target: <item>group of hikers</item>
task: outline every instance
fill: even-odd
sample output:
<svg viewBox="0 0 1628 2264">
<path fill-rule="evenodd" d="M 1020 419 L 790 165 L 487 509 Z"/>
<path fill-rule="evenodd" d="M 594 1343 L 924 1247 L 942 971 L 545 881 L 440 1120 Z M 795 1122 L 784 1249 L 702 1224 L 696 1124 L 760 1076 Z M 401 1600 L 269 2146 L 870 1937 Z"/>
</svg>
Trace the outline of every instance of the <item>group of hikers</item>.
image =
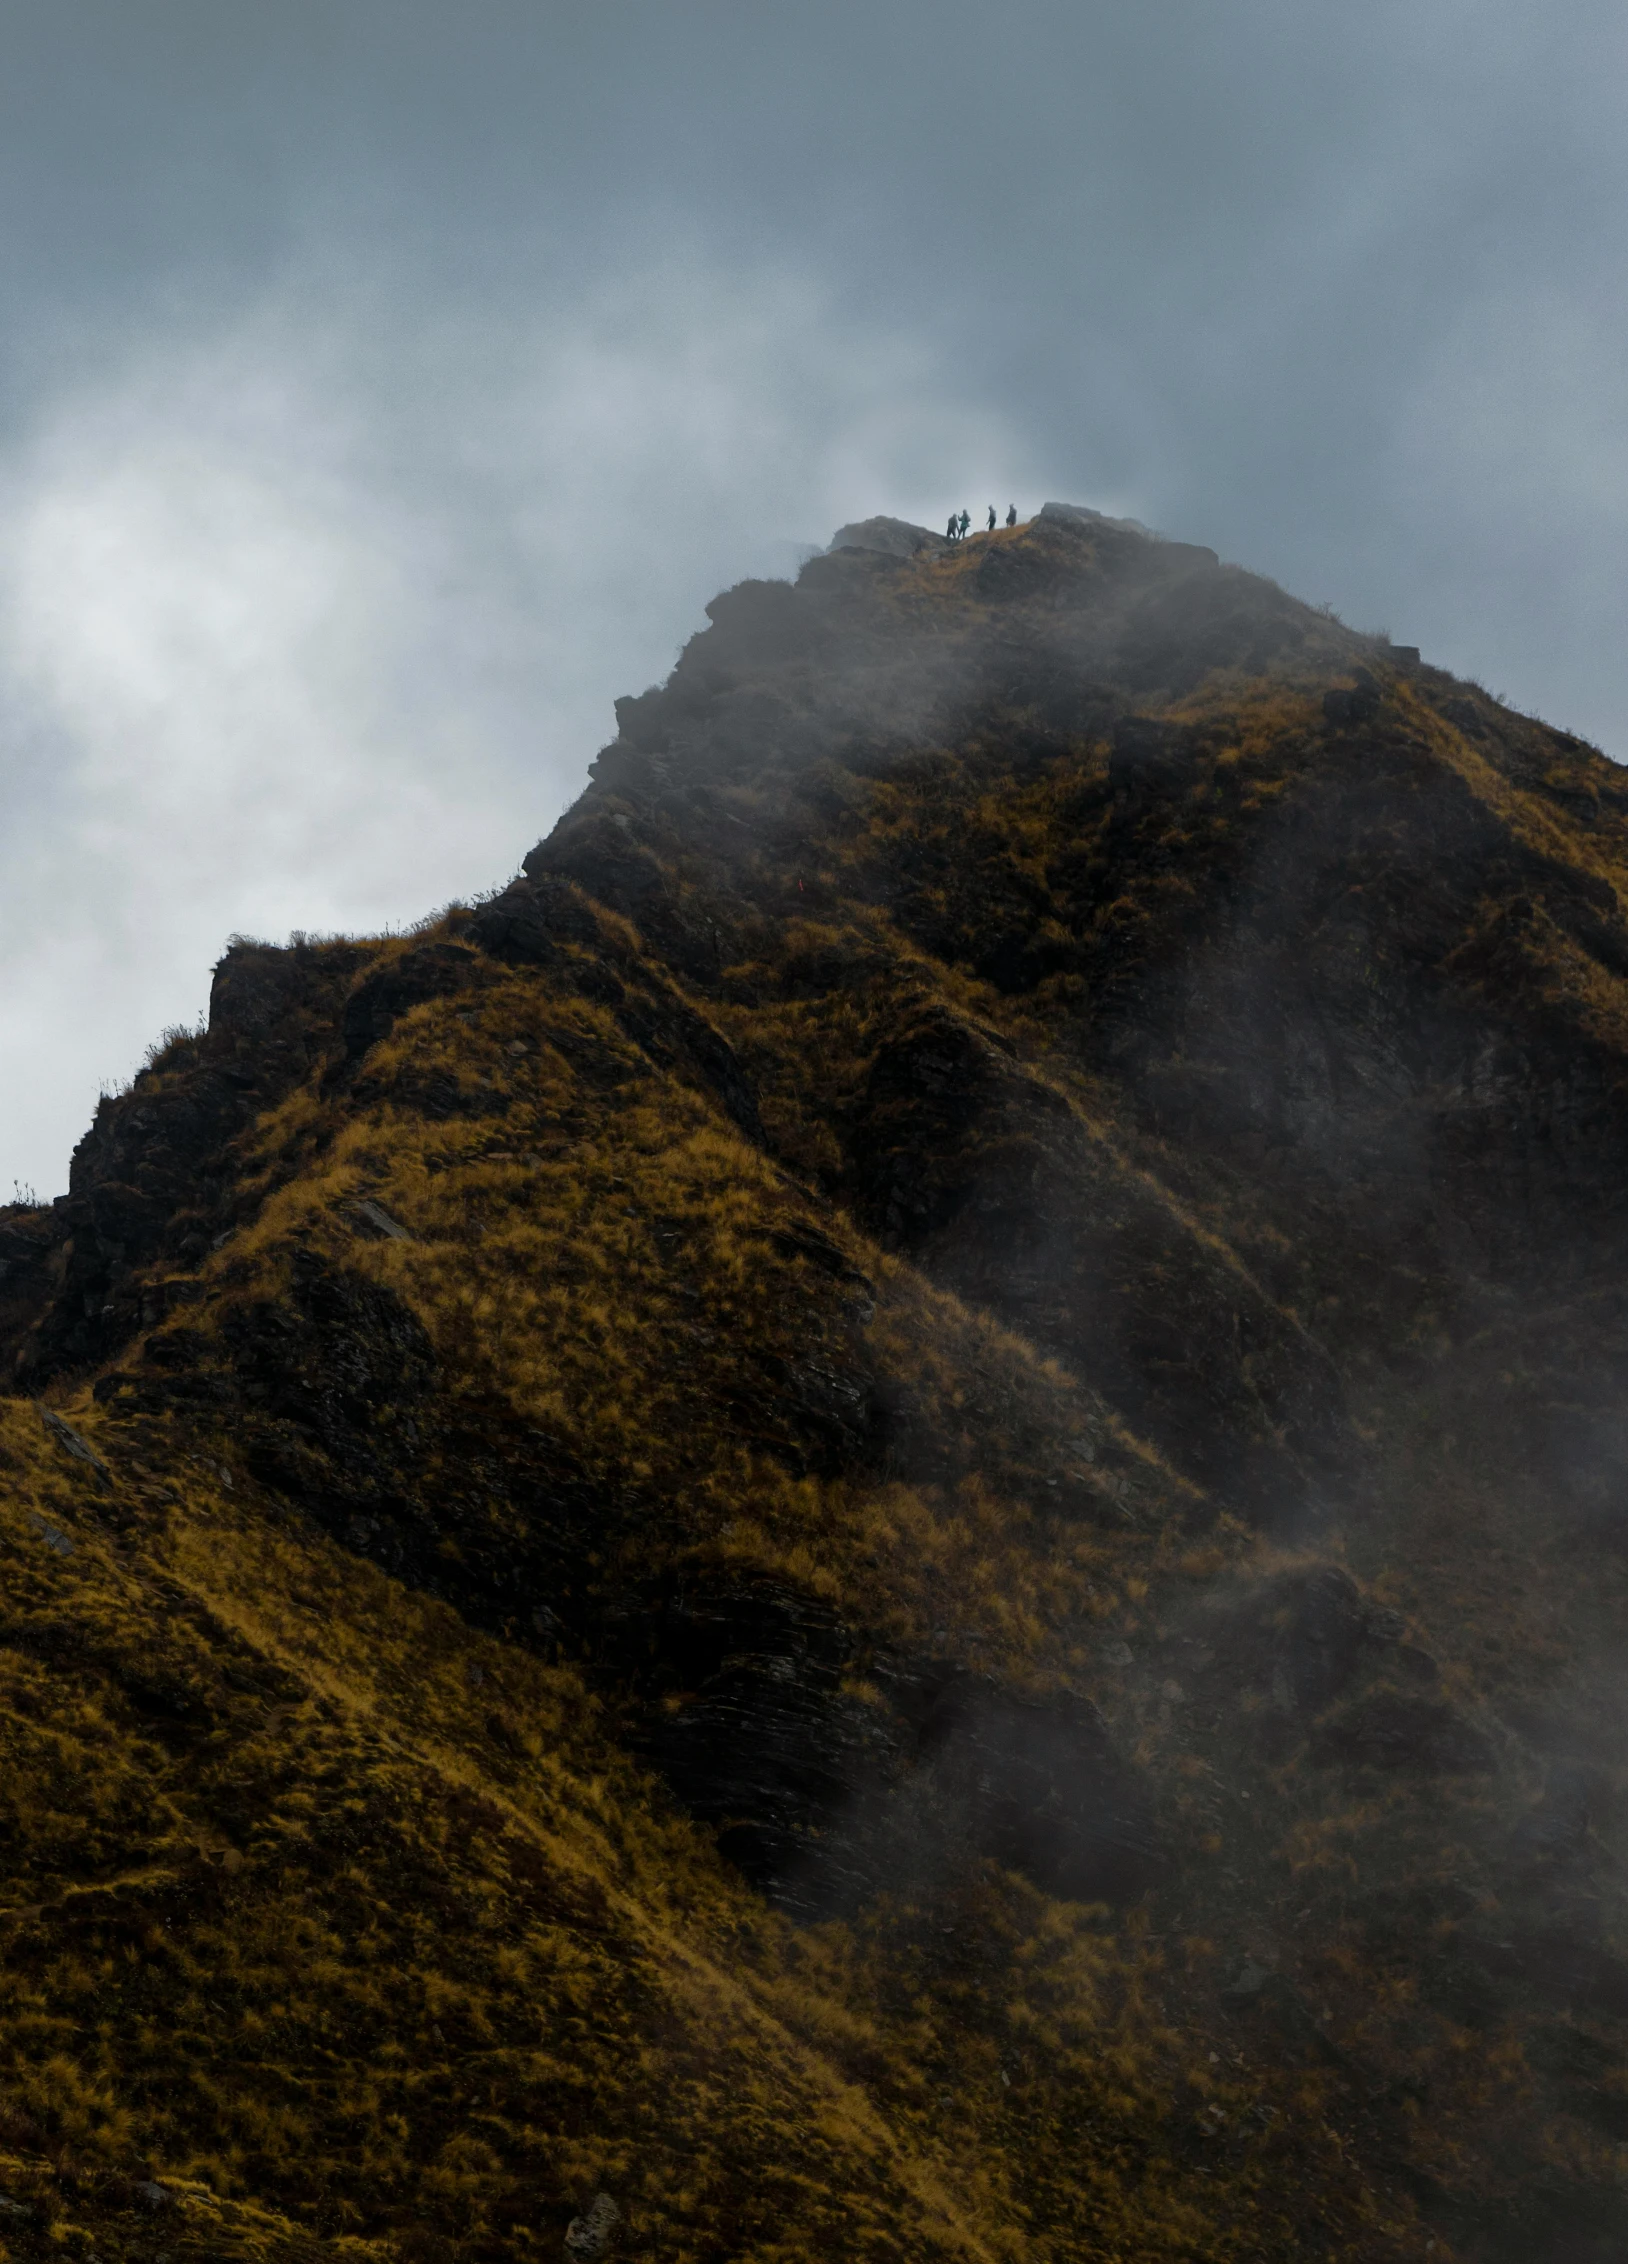
<svg viewBox="0 0 1628 2264">
<path fill-rule="evenodd" d="M 965 538 L 971 524 L 970 514 L 963 508 L 960 512 L 950 514 L 947 526 L 947 539 L 953 543 Z M 997 526 L 997 515 L 995 507 L 991 504 L 988 508 L 987 531 L 994 531 Z M 1017 512 L 1014 504 L 1009 507 L 1005 523 L 1008 528 L 1015 527 L 1017 523 Z"/>
</svg>

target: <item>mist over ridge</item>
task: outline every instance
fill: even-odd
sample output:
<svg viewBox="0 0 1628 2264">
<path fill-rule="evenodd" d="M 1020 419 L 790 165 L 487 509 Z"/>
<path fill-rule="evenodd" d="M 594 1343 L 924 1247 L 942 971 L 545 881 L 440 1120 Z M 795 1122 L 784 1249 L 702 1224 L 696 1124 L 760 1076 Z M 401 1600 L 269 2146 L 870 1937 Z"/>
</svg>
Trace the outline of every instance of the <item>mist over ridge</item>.
<svg viewBox="0 0 1628 2264">
<path fill-rule="evenodd" d="M 756 22 L 709 0 L 680 32 L 643 0 L 619 23 L 487 0 L 475 25 L 376 0 L 222 19 L 200 0 L 88 1 L 72 15 L 19 0 L 0 169 L 0 493 L 0 776 L 8 811 L 0 908 L 0 1179 L 54 1192 L 95 1093 L 135 1070 L 148 1034 L 203 1009 L 199 970 L 229 934 L 374 928 L 481 885 L 524 806 L 537 826 L 567 802 L 617 693 L 661 675 L 709 592 L 872 507 L 938 527 L 951 505 L 1075 495 L 1216 547 L 1602 744 L 1627 745 L 1614 595 L 1624 564 L 1619 245 L 1595 217 L 1621 203 L 1621 24 L 1592 0 L 1555 27 L 1516 9 L 1311 19 L 1253 0 L 1221 22 L 1186 1 L 1158 23 L 1028 0 L 1003 28 L 963 6 Z"/>
<path fill-rule="evenodd" d="M 1051 501 L 1021 524 L 949 534 L 881 510 L 797 568 L 724 588 L 662 682 L 622 696 L 586 786 L 507 878 L 400 934 L 236 942 L 214 968 L 209 1013 L 97 1108 L 61 1201 L 0 1209 L 0 1530 L 15 1564 L 0 1702 L 27 1724 L 7 1790 L 16 1955 L 0 2006 L 0 2188 L 108 2254 L 164 2209 L 268 2258 L 600 2255 L 1388 2259 L 1606 2264 L 1622 2247 L 1628 2003 L 1622 1465 L 1628 1157 L 1628 782 L 1597 748 L 1137 517 Z"/>
</svg>

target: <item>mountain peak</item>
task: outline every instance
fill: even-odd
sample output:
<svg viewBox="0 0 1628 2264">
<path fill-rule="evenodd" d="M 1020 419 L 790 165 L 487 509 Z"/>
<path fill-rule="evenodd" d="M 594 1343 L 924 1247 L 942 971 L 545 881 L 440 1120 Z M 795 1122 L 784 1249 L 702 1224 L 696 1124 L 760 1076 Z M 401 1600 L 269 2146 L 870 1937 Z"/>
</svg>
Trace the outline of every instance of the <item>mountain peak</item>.
<svg viewBox="0 0 1628 2264">
<path fill-rule="evenodd" d="M 787 582 L 724 591 L 663 686 L 624 701 L 583 794 L 504 889 L 399 938 L 228 951 L 203 1036 L 177 1040 L 96 1117 L 61 1205 L 0 1213 L 0 1518 L 15 1564 L 0 1671 L 18 1733 L 10 1786 L 20 1999 L 0 2026 L 21 2090 L 2 2182 L 34 2195 L 72 2144 L 121 2169 L 75 2187 L 82 2232 L 110 2253 L 136 2173 L 189 2210 L 209 2162 L 235 2239 L 273 2255 L 515 2255 L 593 2238 L 653 2254 L 1081 2255 L 1604 2260 L 1623 2242 L 1620 2070 L 1628 2053 L 1628 1913 L 1616 1699 L 1628 1589 L 1619 1485 L 1628 1124 L 1628 786 L 1599 753 L 1195 546 L 1070 505 L 1022 524 L 954 543 L 891 519 L 856 522 Z M 62 2106 L 58 2018 L 99 2039 L 95 2102 Z"/>
</svg>

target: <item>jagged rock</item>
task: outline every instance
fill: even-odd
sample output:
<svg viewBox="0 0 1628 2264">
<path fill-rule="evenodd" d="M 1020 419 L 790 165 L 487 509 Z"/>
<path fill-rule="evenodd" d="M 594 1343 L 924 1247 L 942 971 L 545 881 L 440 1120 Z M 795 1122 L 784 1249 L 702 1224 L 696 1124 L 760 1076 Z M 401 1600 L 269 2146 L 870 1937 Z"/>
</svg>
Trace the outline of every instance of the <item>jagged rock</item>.
<svg viewBox="0 0 1628 2264">
<path fill-rule="evenodd" d="M 570 881 L 547 871 L 545 844 L 537 846 L 522 860 L 523 882 L 513 883 L 477 910 L 467 927 L 471 940 L 495 956 L 549 966 L 557 958 L 560 944 L 572 943 L 592 949 L 604 941 L 603 929 L 588 900 Z"/>
<path fill-rule="evenodd" d="M 81 1433 L 54 1411 L 36 1401 L 36 1409 L 47 1432 L 76 1460 L 90 1467 L 105 1481 L 110 1475 L 105 1464 Z"/>
<path fill-rule="evenodd" d="M 35 1258 L 36 1301 L 12 1354 L 19 1383 L 30 1391 L 64 1373 L 104 1361 L 151 1319 L 152 1285 L 142 1278 L 161 1262 L 198 1265 L 221 1230 L 217 1193 L 229 1175 L 228 1146 L 259 1109 L 271 1107 L 330 1052 L 345 994 L 364 952 L 351 944 L 274 947 L 235 941 L 215 970 L 206 1035 L 183 1040 L 138 1075 L 128 1093 L 104 1099 L 71 1164 L 69 1192 L 49 1213 L 49 1249 Z"/>
<path fill-rule="evenodd" d="M 437 1365 L 428 1334 L 407 1305 L 393 1291 L 299 1251 L 293 1259 L 292 1297 L 288 1303 L 259 1300 L 232 1307 L 223 1316 L 220 1336 L 231 1359 L 234 1386 L 254 1418 L 246 1428 L 249 1469 L 263 1482 L 339 1517 L 382 1506 L 393 1522 L 401 1466 L 420 1446 L 420 1411 L 432 1388 Z"/>
<path fill-rule="evenodd" d="M 435 1370 L 434 1352 L 422 1324 L 395 1292 L 360 1275 L 334 1270 L 311 1253 L 294 1253 L 292 1305 L 251 1304 L 229 1310 L 222 1327 L 245 1397 L 271 1414 L 290 1417 L 326 1449 L 342 1459 L 357 1442 L 375 1433 L 380 1415 L 387 1408 L 408 1406 L 426 1396 Z"/>
<path fill-rule="evenodd" d="M 863 521 L 851 523 L 839 529 L 828 546 L 830 551 L 853 548 L 880 552 L 903 558 L 946 551 L 951 547 L 945 537 L 907 522 L 887 517 L 874 517 Z"/>
<path fill-rule="evenodd" d="M 654 1704 L 646 1737 L 651 1758 L 683 1805 L 717 1830 L 722 1851 L 782 1906 L 803 1918 L 852 1907 L 888 1883 L 941 1878 L 982 1858 L 1025 1873 L 1046 1891 L 1085 1901 L 1132 1899 L 1162 1874 L 1166 1861 L 1146 1784 L 1116 1752 L 1098 1710 L 1071 1692 L 1045 1702 L 1014 1697 L 991 1679 L 923 1664 L 874 1662 L 871 1671 L 890 1698 L 869 1703 L 849 1692 L 854 1632 L 817 1600 L 778 1584 L 687 1590 L 637 1617 L 644 1644 L 641 1677 L 653 1693 L 676 1680 L 686 1693 L 677 1705 Z"/>
<path fill-rule="evenodd" d="M 45 1313 L 57 1288 L 64 1239 L 59 1218 L 50 1207 L 0 1206 L 0 1348 L 0 1374 L 25 1360 L 29 1334 Z"/>
<path fill-rule="evenodd" d="M 497 957 L 551 967 L 563 983 L 611 1009 L 625 1031 L 655 1063 L 676 1068 L 712 1092 L 748 1139 L 763 1140 L 756 1093 L 723 1033 L 668 986 L 620 979 L 600 962 L 561 958 L 559 944 L 597 938 L 600 930 L 579 888 L 543 868 L 539 850 L 525 860 L 532 877 L 513 885 L 479 913 L 470 925 L 470 936 Z M 576 843 L 565 863 L 582 889 L 597 887 L 599 900 L 635 918 L 642 907 L 647 922 L 656 897 L 666 898 L 659 867 L 628 852 L 614 830 Z M 710 940 L 701 946 L 703 962 L 715 971 L 717 946 Z M 626 955 L 612 950 L 603 956 L 626 969 Z M 606 838 L 612 843 L 607 864 L 600 847 Z M 693 937 L 678 949 L 683 959 Z M 672 920 L 664 929 L 672 941 Z"/>
<path fill-rule="evenodd" d="M 163 1370 L 172 1371 L 197 1368 L 210 1352 L 210 1340 L 202 1331 L 187 1327 L 175 1327 L 150 1336 L 143 1346 L 144 1359 Z"/>
<path fill-rule="evenodd" d="M 409 1241 L 414 1238 L 381 1205 L 371 1198 L 359 1198 L 346 1205 L 347 1214 L 366 1232 L 377 1238 Z"/>
<path fill-rule="evenodd" d="M 612 2198 L 601 2191 L 593 2200 L 586 2212 L 573 2219 L 566 2232 L 564 2244 L 566 2255 L 577 2264 L 586 2264 L 605 2255 L 611 2244 L 622 2213 Z"/>
<path fill-rule="evenodd" d="M 1393 1653 L 1394 1670 L 1411 1681 L 1423 1684 L 1432 1684 L 1439 1679 L 1440 1671 L 1438 1662 L 1431 1654 L 1414 1645 L 1400 1644 Z"/>
<path fill-rule="evenodd" d="M 1237 1972 L 1222 1990 L 1223 2001 L 1241 2003 L 1259 1996 L 1272 1977 L 1270 1969 L 1251 1958 L 1245 1958 Z"/>
<path fill-rule="evenodd" d="M 1038 515 L 1041 522 L 1053 522 L 1070 527 L 1080 527 L 1092 532 L 1103 529 L 1133 534 L 1151 541 L 1158 540 L 1153 531 L 1140 521 L 1128 518 L 1115 518 L 1088 507 L 1049 501 L 1043 504 Z"/>
</svg>

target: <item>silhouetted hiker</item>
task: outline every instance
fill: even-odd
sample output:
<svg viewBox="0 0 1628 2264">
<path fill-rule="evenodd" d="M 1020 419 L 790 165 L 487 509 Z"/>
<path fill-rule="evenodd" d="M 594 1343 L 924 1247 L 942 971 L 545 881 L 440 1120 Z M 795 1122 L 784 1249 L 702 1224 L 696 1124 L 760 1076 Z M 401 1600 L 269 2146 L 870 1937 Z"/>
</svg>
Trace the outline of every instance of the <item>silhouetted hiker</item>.
<svg viewBox="0 0 1628 2264">
<path fill-rule="evenodd" d="M 1014 527 L 1017 523 L 1017 515 L 1014 503 L 1009 508 L 1005 523 L 1008 528 Z"/>
<path fill-rule="evenodd" d="M 951 542 L 957 541 L 959 529 L 957 516 L 953 511 L 949 518 L 947 528 L 947 539 Z"/>
<path fill-rule="evenodd" d="M 994 531 L 997 524 L 996 508 L 992 505 L 988 507 L 987 531 Z"/>
<path fill-rule="evenodd" d="M 971 524 L 970 517 L 967 511 L 963 508 L 959 516 L 958 527 L 959 537 L 964 538 Z"/>
</svg>

